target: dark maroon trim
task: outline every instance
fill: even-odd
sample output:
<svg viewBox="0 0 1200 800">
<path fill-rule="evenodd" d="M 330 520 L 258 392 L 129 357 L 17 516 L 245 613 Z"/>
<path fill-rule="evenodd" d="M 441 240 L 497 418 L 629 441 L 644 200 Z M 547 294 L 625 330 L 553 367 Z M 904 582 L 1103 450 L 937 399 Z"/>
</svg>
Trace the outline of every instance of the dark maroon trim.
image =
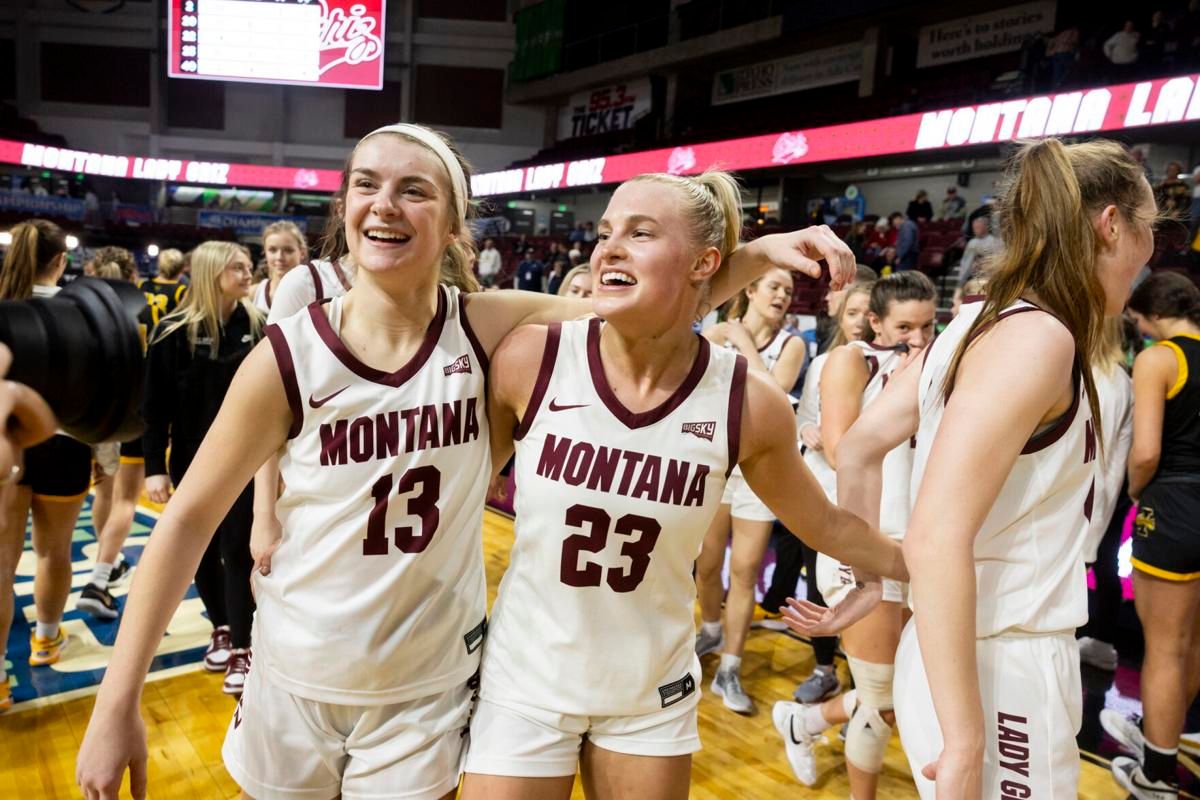
<svg viewBox="0 0 1200 800">
<path fill-rule="evenodd" d="M 1038 452 L 1047 448 L 1062 438 L 1070 427 L 1079 409 L 1082 393 L 1081 387 L 1082 375 L 1078 362 L 1076 362 L 1072 374 L 1073 400 L 1069 409 L 1046 430 L 1031 437 L 1026 443 L 1022 450 L 1020 455 L 1026 455 Z"/>
<path fill-rule="evenodd" d="M 348 292 L 353 287 L 340 264 L 340 258 L 335 258 L 331 263 L 331 265 L 344 290 Z"/>
<path fill-rule="evenodd" d="M 271 308 L 272 302 L 270 280 L 269 276 L 265 281 L 265 300 L 268 310 Z"/>
<path fill-rule="evenodd" d="M 488 372 L 490 364 L 487 354 L 470 324 L 466 309 L 467 293 L 460 292 L 458 296 L 458 312 L 462 327 L 471 344 L 481 368 L 486 376 Z"/>
<path fill-rule="evenodd" d="M 727 479 L 739 462 L 740 448 L 740 433 L 745 392 L 745 381 L 748 363 L 744 356 L 738 355 L 736 359 L 731 382 L 727 415 L 727 427 L 728 461 L 725 475 Z"/>
<path fill-rule="evenodd" d="M 315 295 L 315 300 L 318 301 L 324 299 L 323 283 L 319 275 L 319 271 L 314 264 L 311 263 L 307 265 L 314 285 Z"/>
<path fill-rule="evenodd" d="M 887 346 L 879 345 L 872 341 L 868 342 L 862 342 L 871 349 L 877 351 L 884 351 L 891 352 L 896 351 L 898 346 Z"/>
<path fill-rule="evenodd" d="M 539 369 L 532 393 L 527 403 L 525 411 L 519 424 L 514 433 L 514 441 L 520 441 L 529 431 L 536 415 L 544 399 L 553 371 L 559 348 L 561 333 L 561 322 L 548 324 L 547 336 Z"/>
<path fill-rule="evenodd" d="M 971 295 L 966 295 L 962 297 L 960 302 L 963 304 L 986 301 L 986 296 L 981 294 L 973 294 Z"/>
<path fill-rule="evenodd" d="M 868 385 L 878 373 L 880 365 L 877 357 L 870 355 L 865 355 L 865 360 L 869 370 Z"/>
<path fill-rule="evenodd" d="M 284 385 L 285 393 L 292 415 L 292 419 L 288 434 L 288 439 L 293 439 L 300 434 L 303 422 L 303 408 L 297 382 L 293 358 L 285 337 L 283 333 L 276 324 L 266 326 L 265 333 L 270 343 Z"/>
<path fill-rule="evenodd" d="M 343 365 L 358 376 L 370 381 L 394 388 L 401 386 L 422 368 L 434 350 L 442 332 L 447 314 L 445 292 L 439 285 L 437 310 L 427 329 L 421 346 L 408 362 L 397 371 L 390 373 L 381 371 L 362 363 L 346 346 L 332 326 L 320 303 L 310 304 L 309 311 L 316 331 L 327 347 Z"/>
<path fill-rule="evenodd" d="M 610 386 L 604 372 L 600 350 L 601 319 L 591 318 L 587 334 L 587 360 L 593 383 L 598 395 L 612 414 L 628 428 L 635 429 L 645 427 L 660 421 L 682 404 L 699 383 L 709 363 L 710 353 L 708 340 L 698 335 L 699 348 L 691 369 L 679 387 L 659 406 L 644 412 L 631 412 L 623 405 Z"/>
</svg>

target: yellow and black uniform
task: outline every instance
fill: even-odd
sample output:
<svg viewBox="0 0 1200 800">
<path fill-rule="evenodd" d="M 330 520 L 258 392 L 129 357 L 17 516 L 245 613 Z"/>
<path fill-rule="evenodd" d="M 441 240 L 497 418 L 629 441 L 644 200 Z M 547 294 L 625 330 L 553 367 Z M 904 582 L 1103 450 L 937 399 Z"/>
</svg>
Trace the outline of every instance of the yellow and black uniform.
<svg viewBox="0 0 1200 800">
<path fill-rule="evenodd" d="M 156 277 L 141 282 L 139 286 L 146 298 L 147 304 L 139 316 L 143 334 L 143 345 L 147 340 L 149 334 L 163 317 L 175 310 L 181 302 L 188 289 L 188 284 L 178 280 L 172 281 Z M 120 450 L 120 461 L 124 464 L 139 464 L 144 462 L 144 450 L 142 437 L 121 443 Z"/>
<path fill-rule="evenodd" d="M 1141 496 L 1133 540 L 1132 562 L 1135 568 L 1147 574 L 1173 581 L 1200 580 L 1200 336 L 1184 334 L 1157 343 L 1174 351 L 1177 362 L 1177 379 L 1167 394 L 1163 416 L 1161 448 L 1158 469 Z"/>
</svg>

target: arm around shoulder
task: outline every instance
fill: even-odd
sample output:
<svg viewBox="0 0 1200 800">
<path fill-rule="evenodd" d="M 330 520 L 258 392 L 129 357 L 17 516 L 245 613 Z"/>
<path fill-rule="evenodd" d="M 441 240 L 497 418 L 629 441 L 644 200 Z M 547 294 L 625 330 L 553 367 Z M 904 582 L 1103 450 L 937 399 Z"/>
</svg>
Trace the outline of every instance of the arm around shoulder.
<svg viewBox="0 0 1200 800">
<path fill-rule="evenodd" d="M 551 329 L 546 325 L 524 325 L 515 329 L 500 342 L 493 352 L 489 374 L 489 389 L 488 396 L 493 474 L 499 471 L 512 455 L 515 441 L 527 413 L 536 413 L 537 409 L 528 408 L 539 382 Z"/>
</svg>

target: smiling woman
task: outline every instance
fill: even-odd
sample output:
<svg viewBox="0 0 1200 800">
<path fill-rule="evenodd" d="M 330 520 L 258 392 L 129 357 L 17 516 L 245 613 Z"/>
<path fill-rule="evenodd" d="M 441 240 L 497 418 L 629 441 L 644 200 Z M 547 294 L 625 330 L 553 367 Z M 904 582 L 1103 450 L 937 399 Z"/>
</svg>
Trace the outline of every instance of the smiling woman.
<svg viewBox="0 0 1200 800">
<path fill-rule="evenodd" d="M 793 531 L 804 531 L 823 551 L 903 577 L 898 547 L 860 520 L 831 506 L 799 457 L 790 404 L 769 374 L 751 371 L 736 350 L 713 347 L 691 327 L 709 296 L 712 280 L 737 247 L 740 218 L 738 186 L 727 173 L 706 173 L 694 179 L 657 174 L 634 179 L 618 187 L 600 223 L 590 268 L 598 276 L 592 305 L 599 318 L 518 328 L 494 354 L 488 394 L 494 462 L 516 450 L 516 542 L 492 612 L 462 796 L 500 800 L 568 798 L 577 768 L 581 767 L 587 796 L 608 796 L 617 789 L 655 800 L 688 797 L 692 753 L 700 748 L 696 712 L 701 671 L 694 647 L 692 566 L 732 470 L 741 463 L 748 484 Z M 830 259 L 851 268 L 852 256 L 840 241 Z M 810 228 L 804 245 L 815 255 L 824 232 Z"/>
</svg>

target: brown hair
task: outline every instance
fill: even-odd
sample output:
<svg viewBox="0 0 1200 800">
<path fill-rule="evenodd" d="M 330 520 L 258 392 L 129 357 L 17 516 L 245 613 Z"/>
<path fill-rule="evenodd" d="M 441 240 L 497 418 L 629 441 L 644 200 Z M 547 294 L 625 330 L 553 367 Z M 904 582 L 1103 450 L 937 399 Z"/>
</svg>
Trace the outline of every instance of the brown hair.
<svg viewBox="0 0 1200 800">
<path fill-rule="evenodd" d="M 0 299 L 11 300 L 24 300 L 32 295 L 34 282 L 49 271 L 53 261 L 67 250 L 65 232 L 53 222 L 40 219 L 32 219 L 15 225 L 11 230 L 12 241 L 6 252 L 0 272 Z"/>
<path fill-rule="evenodd" d="M 467 292 L 479 291 L 481 287 L 473 270 L 473 255 L 476 251 L 473 234 L 468 221 L 475 217 L 475 206 L 467 197 L 465 218 L 457 214 L 457 199 L 452 179 L 447 175 L 449 190 L 447 197 L 447 213 L 451 222 L 451 231 L 456 237 L 443 252 L 439 281 Z M 320 258 L 330 261 L 345 258 L 348 251 L 345 234 L 345 204 L 353 162 L 357 149 L 372 133 L 359 141 L 346 159 L 339 188 L 331 201 L 327 225 L 321 241 Z M 433 134 L 440 137 L 458 161 L 469 188 L 471 176 L 470 165 L 450 138 L 441 132 L 429 130 Z M 422 142 L 397 131 L 386 131 L 375 135 L 394 135 L 433 152 Z"/>
<path fill-rule="evenodd" d="M 131 252 L 124 248 L 112 246 L 107 246 L 97 250 L 93 256 L 92 263 L 98 276 L 109 278 L 111 274 L 101 274 L 103 267 L 108 264 L 115 264 L 119 271 L 115 278 L 121 279 L 136 283 L 139 276 L 137 264 Z"/>
<path fill-rule="evenodd" d="M 1091 368 L 1100 348 L 1106 301 L 1104 290 L 1096 274 L 1096 260 L 1101 248 L 1091 217 L 1108 205 L 1115 205 L 1123 219 L 1132 224 L 1154 224 L 1159 216 L 1147 218 L 1141 207 L 1149 189 L 1142 168 L 1124 145 L 1102 139 L 1068 145 L 1052 137 L 1022 144 L 1008 165 L 1005 191 L 998 205 L 1004 248 L 989 261 L 987 296 L 981 311 L 962 340 L 949 365 L 943 391 L 949 397 L 961 359 L 977 333 L 994 324 L 1002 311 L 1026 295 L 1035 295 L 1040 306 L 1057 317 L 1074 337 L 1078 363 L 1098 438 L 1102 438 L 1102 421 Z"/>
<path fill-rule="evenodd" d="M 293 237 L 302 255 L 302 263 L 309 258 L 309 250 L 306 238 L 297 225 L 289 220 L 280 220 L 264 226 L 261 236 L 264 249 L 268 237 L 275 234 L 286 234 Z"/>
<path fill-rule="evenodd" d="M 749 309 L 749 295 L 759 284 L 766 275 L 755 279 L 729 301 L 725 315 L 726 319 L 741 319 Z M 792 281 L 794 290 L 795 280 L 793 274 L 788 270 L 778 267 L 774 267 L 770 269 L 782 269 Z"/>
<path fill-rule="evenodd" d="M 889 312 L 893 303 L 912 301 L 931 301 L 936 299 L 936 289 L 933 283 L 924 273 L 913 270 L 892 273 L 874 282 L 871 291 L 869 311 L 881 319 L 885 318 Z"/>
<path fill-rule="evenodd" d="M 863 282 L 855 283 L 848 287 L 835 317 L 836 322 L 833 334 L 826 350 L 829 351 L 850 341 L 845 335 L 841 324 L 849 299 L 853 296 L 860 294 L 871 295 L 875 282 Z M 865 322 L 864 316 L 864 328 L 869 329 Z"/>
<path fill-rule="evenodd" d="M 1178 318 L 1186 318 L 1194 324 L 1200 325 L 1200 291 L 1190 278 L 1175 272 L 1158 272 L 1152 274 L 1134 290 L 1128 302 L 1128 308 L 1146 317 Z"/>
</svg>

